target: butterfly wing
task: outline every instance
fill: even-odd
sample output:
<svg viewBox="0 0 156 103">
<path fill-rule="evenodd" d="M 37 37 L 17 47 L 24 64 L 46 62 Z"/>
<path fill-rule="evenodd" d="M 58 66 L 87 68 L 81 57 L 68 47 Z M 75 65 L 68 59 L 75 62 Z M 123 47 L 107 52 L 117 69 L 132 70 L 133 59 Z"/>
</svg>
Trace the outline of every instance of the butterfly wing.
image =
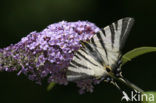
<svg viewBox="0 0 156 103">
<path fill-rule="evenodd" d="M 103 61 L 101 60 L 103 60 L 99 52 L 94 49 L 91 45 L 86 43 L 85 46 L 85 48 L 81 48 L 74 56 L 72 61 L 70 63 L 69 68 L 68 66 L 67 79 L 68 81 L 72 81 L 86 78 L 97 77 L 101 74 L 102 77 L 102 74 L 100 73 L 106 74 L 103 72 L 105 72 L 103 68 L 103 64 L 102 66 Z"/>
<path fill-rule="evenodd" d="M 111 25 L 107 26 L 104 28 L 99 32 L 95 35 L 94 36 L 91 40 L 91 44 L 94 44 L 95 46 L 103 57 L 105 65 L 109 65 L 112 69 L 115 63 L 119 60 L 121 56 L 120 52 L 123 47 L 125 43 L 125 41 L 133 24 L 134 20 L 135 19 L 131 18 L 128 17 L 126 18 L 121 19 L 116 22 L 112 23 Z"/>
<path fill-rule="evenodd" d="M 109 66 L 114 69 L 114 65 L 117 63 L 121 56 L 120 51 L 123 47 L 125 41 L 131 28 L 134 21 L 134 19 L 132 18 L 127 17 L 119 20 L 104 28 L 92 37 L 89 43 L 83 42 L 84 46 L 84 48 L 80 49 L 75 55 L 68 68 L 67 77 L 68 80 L 71 81 L 84 78 L 93 77 L 98 77 L 102 76 L 107 75 L 107 73 L 104 68 L 105 65 Z"/>
</svg>

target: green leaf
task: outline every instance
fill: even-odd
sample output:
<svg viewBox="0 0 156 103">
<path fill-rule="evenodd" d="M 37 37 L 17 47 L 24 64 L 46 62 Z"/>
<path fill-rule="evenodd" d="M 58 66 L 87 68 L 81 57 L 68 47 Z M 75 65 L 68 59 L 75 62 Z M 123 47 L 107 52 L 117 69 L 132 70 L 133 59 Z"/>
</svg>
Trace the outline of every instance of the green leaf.
<svg viewBox="0 0 156 103">
<path fill-rule="evenodd" d="M 55 84 L 56 83 L 52 82 L 48 85 L 47 90 L 48 91 L 52 90 L 55 85 Z"/>
<path fill-rule="evenodd" d="M 122 65 L 123 65 L 129 61 L 130 61 L 135 58 L 141 55 L 152 52 L 156 52 L 156 47 L 141 47 L 134 49 L 130 51 L 123 55 L 122 60 Z"/>
<path fill-rule="evenodd" d="M 143 100 L 145 100 L 141 102 L 144 103 L 156 103 L 156 92 L 146 92 L 142 93 L 144 94 Z M 146 99 L 146 97 L 147 97 L 147 98 Z"/>
</svg>

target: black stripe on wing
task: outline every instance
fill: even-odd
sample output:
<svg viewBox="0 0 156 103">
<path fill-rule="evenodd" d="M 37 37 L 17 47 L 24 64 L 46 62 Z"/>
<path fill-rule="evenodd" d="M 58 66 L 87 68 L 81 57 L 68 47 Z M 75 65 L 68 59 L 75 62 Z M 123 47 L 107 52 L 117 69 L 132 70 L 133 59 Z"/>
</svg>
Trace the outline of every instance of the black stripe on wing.
<svg viewBox="0 0 156 103">
<path fill-rule="evenodd" d="M 115 34 L 115 30 L 113 25 L 108 26 L 110 27 L 111 35 L 112 49 L 114 46 L 113 47 L 114 44 Z"/>
<path fill-rule="evenodd" d="M 75 66 L 70 63 L 69 66 L 70 67 L 76 68 L 76 66 Z"/>
<path fill-rule="evenodd" d="M 105 37 L 106 37 L 105 30 L 103 29 L 101 29 L 102 32 Z"/>
<path fill-rule="evenodd" d="M 94 38 L 91 38 L 91 41 L 94 46 L 97 47 L 97 44 L 96 46 Z"/>
<path fill-rule="evenodd" d="M 122 28 L 120 40 L 120 46 L 121 44 L 120 49 L 122 49 L 124 45 L 130 31 L 134 23 L 134 19 L 133 18 L 125 17 L 127 18 L 123 18 L 122 21 Z"/>
<path fill-rule="evenodd" d="M 84 59 L 88 62 L 94 65 L 95 66 L 99 66 L 97 65 L 88 59 L 85 55 L 81 54 L 82 53 L 78 51 L 77 54 L 77 55 L 79 58 L 83 58 Z M 81 60 L 83 59 L 79 59 Z"/>
<path fill-rule="evenodd" d="M 106 55 L 107 60 L 108 59 L 107 54 L 108 56 L 107 52 L 104 42 L 101 35 L 105 34 L 104 33 L 100 33 L 100 32 L 96 34 L 98 38 L 100 43 L 104 50 Z M 94 39 L 94 38 L 93 37 L 93 39 Z"/>
<path fill-rule="evenodd" d="M 116 22 L 118 21 L 114 22 L 115 28 L 116 31 L 118 28 L 118 22 Z"/>
<path fill-rule="evenodd" d="M 94 59 L 95 60 L 100 64 L 103 65 L 104 63 L 104 61 L 101 55 L 95 46 L 91 45 L 89 44 L 91 43 L 81 42 L 83 44 L 84 48 L 80 49 L 84 52 L 86 52 L 86 54 L 91 55 Z"/>
<path fill-rule="evenodd" d="M 84 75 L 89 76 L 86 74 L 81 72 L 80 74 L 80 72 L 76 72 L 71 70 L 68 70 L 67 74 L 68 73 L 67 75 L 74 75 L 72 76 L 76 75 L 75 76 L 77 75 L 81 75 L 81 77 L 85 78 L 82 76 L 86 76 Z"/>
<path fill-rule="evenodd" d="M 70 70 L 68 70 L 67 75 L 68 82 L 69 81 L 76 81 L 88 78 L 92 78 L 92 76 L 85 74 L 87 73 L 78 72 Z M 78 69 L 77 67 L 76 69 Z"/>
<path fill-rule="evenodd" d="M 81 60 L 81 58 L 77 55 L 76 54 L 74 55 L 77 59 Z"/>
<path fill-rule="evenodd" d="M 92 69 L 88 67 L 77 62 L 73 60 L 70 62 L 75 66 L 80 67 L 86 69 Z"/>
</svg>

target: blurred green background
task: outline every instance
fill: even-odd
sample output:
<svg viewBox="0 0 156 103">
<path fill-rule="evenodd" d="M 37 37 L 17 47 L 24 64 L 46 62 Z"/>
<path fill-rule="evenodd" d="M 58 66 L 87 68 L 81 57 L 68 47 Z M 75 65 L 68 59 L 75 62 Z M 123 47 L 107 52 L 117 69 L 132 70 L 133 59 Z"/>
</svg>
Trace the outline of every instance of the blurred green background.
<svg viewBox="0 0 156 103">
<path fill-rule="evenodd" d="M 62 20 L 71 21 L 83 20 L 87 20 L 95 23 L 98 27 L 103 27 L 118 19 L 122 18 L 127 16 L 135 18 L 136 22 L 126 43 L 123 53 L 125 53 L 130 50 L 137 47 L 144 46 L 156 46 L 156 31 L 155 27 L 156 21 L 156 0 L 1 0 L 0 3 L 0 49 L 9 45 L 9 44 L 18 42 L 22 37 L 27 35 L 30 32 L 35 30 L 40 31 L 50 24 L 58 22 Z M 79 95 L 77 91 L 78 89 L 74 84 L 70 84 L 67 86 L 61 86 L 57 85 L 52 91 L 48 92 L 46 90 L 47 83 L 44 83 L 43 86 L 37 85 L 34 82 L 30 81 L 24 76 L 17 77 L 15 73 L 10 73 L 0 72 L 0 103 L 120 103 L 121 95 L 119 91 L 113 86 L 105 83 L 101 83 L 101 84 L 95 87 L 95 91 L 91 94 L 87 93 L 83 95 Z M 148 91 L 149 90 L 156 91 L 156 65 L 155 67 L 156 59 L 156 53 L 150 53 L 135 59 L 127 64 L 123 68 L 123 75 L 129 80 L 143 89 Z"/>
</svg>

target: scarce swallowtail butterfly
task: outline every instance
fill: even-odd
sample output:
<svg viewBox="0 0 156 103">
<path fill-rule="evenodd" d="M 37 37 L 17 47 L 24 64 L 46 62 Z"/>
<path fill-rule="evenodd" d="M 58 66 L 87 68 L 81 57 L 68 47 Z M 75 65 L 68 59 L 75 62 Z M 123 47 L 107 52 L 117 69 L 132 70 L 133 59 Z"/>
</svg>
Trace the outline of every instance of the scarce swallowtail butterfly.
<svg viewBox="0 0 156 103">
<path fill-rule="evenodd" d="M 74 56 L 72 61 L 70 63 L 69 68 L 68 66 L 67 79 L 69 81 L 73 81 L 80 80 L 88 78 L 94 78 L 92 77 L 98 78 L 102 78 L 109 77 L 113 79 L 115 78 L 120 79 L 126 83 L 127 81 L 124 80 L 121 73 L 121 67 L 120 69 L 121 62 L 121 58 L 122 56 L 121 51 L 125 43 L 127 37 L 133 24 L 134 20 L 135 19 L 127 17 L 122 19 L 121 19 L 104 28 L 103 28 L 91 38 L 89 42 L 82 42 L 82 48 L 77 51 Z M 114 82 L 112 80 L 113 84 L 114 84 L 120 89 L 118 85 Z"/>
</svg>

